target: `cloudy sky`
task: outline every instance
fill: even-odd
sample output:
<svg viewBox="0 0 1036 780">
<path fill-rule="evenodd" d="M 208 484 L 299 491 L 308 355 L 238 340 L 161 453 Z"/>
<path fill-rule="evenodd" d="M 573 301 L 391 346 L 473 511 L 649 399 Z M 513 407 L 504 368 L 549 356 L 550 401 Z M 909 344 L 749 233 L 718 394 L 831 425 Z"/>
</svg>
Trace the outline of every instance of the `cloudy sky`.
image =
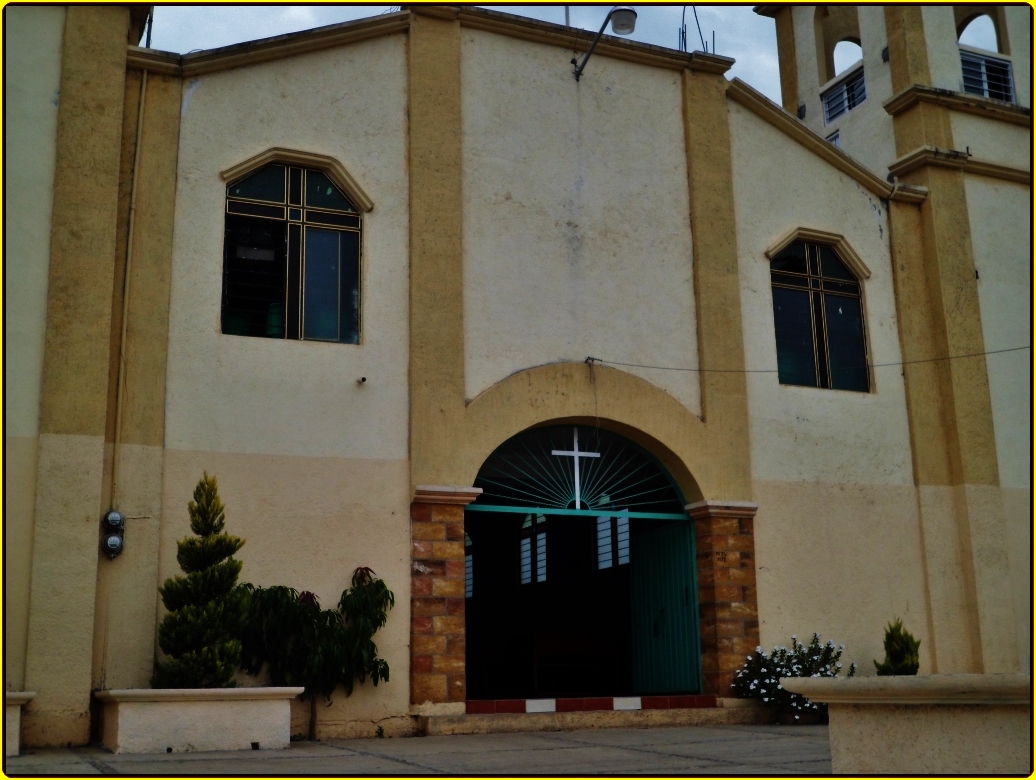
<svg viewBox="0 0 1036 780">
<path fill-rule="evenodd" d="M 713 6 L 637 5 L 638 19 L 632 40 L 676 49 L 682 15 L 686 7 L 687 42 L 690 50 L 701 50 L 703 36 L 711 52 L 714 32 L 716 53 L 735 58 L 737 62 L 727 75 L 740 77 L 778 103 L 780 99 L 774 20 L 753 14 L 750 6 Z M 256 6 L 234 5 L 156 6 L 151 44 L 153 48 L 182 53 L 232 44 L 380 14 L 399 6 L 329 5 Z M 561 24 L 565 22 L 565 5 L 488 5 L 483 7 Z M 571 5 L 570 22 L 573 26 L 597 31 L 611 6 Z M 692 8 L 696 8 L 701 30 L 700 38 Z"/>
</svg>

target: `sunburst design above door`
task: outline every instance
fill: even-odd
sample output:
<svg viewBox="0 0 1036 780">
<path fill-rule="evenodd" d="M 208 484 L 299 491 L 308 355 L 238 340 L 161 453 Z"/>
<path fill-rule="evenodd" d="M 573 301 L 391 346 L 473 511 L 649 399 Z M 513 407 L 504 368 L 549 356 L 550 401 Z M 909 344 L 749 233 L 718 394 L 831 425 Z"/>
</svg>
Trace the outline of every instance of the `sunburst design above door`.
<svg viewBox="0 0 1036 780">
<path fill-rule="evenodd" d="M 683 503 L 670 478 L 656 460 L 640 447 L 622 436 L 601 428 L 567 425 L 533 429 L 514 436 L 495 451 L 482 466 L 474 485 L 483 489 L 483 493 L 476 504 L 564 510 L 599 510 L 683 514 Z"/>
</svg>

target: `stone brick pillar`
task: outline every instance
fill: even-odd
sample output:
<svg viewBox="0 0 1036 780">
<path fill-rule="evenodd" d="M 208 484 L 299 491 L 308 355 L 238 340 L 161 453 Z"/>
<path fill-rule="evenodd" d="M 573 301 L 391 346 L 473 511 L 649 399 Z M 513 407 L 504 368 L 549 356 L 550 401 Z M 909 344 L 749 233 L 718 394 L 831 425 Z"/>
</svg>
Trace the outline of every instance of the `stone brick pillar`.
<svg viewBox="0 0 1036 780">
<path fill-rule="evenodd" d="M 464 714 L 466 691 L 465 660 L 465 580 L 464 507 L 481 495 L 482 489 L 465 487 L 417 486 L 411 509 L 412 530 L 411 645 L 411 713 L 422 715 Z"/>
<path fill-rule="evenodd" d="M 746 658 L 759 644 L 759 630 L 755 572 L 754 521 L 757 504 L 732 501 L 705 501 L 687 505 L 686 509 L 695 526 L 697 557 L 704 693 L 730 697 L 730 686 L 735 672 L 742 667 Z"/>
</svg>

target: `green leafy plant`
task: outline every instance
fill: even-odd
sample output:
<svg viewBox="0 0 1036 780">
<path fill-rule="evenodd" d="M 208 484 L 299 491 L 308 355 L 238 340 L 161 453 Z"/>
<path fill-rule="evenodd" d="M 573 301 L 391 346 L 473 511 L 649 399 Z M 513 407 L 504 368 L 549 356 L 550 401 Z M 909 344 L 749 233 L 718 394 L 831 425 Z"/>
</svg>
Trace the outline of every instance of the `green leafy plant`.
<svg viewBox="0 0 1036 780">
<path fill-rule="evenodd" d="M 394 605 L 394 593 L 368 568 L 362 567 L 355 570 L 350 587 L 343 592 L 337 609 L 322 609 L 315 595 L 307 591 L 299 592 L 284 586 L 260 588 L 247 584 L 243 586 L 248 594 L 247 616 L 240 634 L 243 642 L 242 668 L 257 675 L 265 665 L 273 685 L 303 686 L 310 703 L 309 740 L 316 739 L 317 714 L 316 703 L 320 695 L 330 702 L 331 695 L 340 684 L 349 696 L 356 682 L 364 683 L 369 676 L 376 687 L 380 681 L 388 681 L 390 672 L 387 662 L 380 657 L 372 636 L 387 622 L 387 613 Z"/>
<path fill-rule="evenodd" d="M 741 698 L 756 698 L 768 704 L 775 705 L 783 711 L 793 713 L 796 720 L 803 714 L 810 712 L 826 713 L 826 705 L 815 703 L 800 694 L 791 693 L 780 686 L 780 679 L 786 677 L 837 677 L 842 669 L 841 657 L 845 645 L 835 645 L 831 640 L 822 645 L 819 634 L 814 633 L 810 645 L 803 645 L 793 635 L 791 648 L 777 646 L 768 655 L 759 646 L 752 655 L 747 656 L 743 668 L 736 673 L 731 689 L 735 696 Z M 853 677 L 856 671 L 856 664 L 850 664 L 846 677 Z"/>
<path fill-rule="evenodd" d="M 196 535 L 177 542 L 177 560 L 185 576 L 170 577 L 159 590 L 164 604 L 169 611 L 159 626 L 159 645 L 169 660 L 157 662 L 151 683 L 155 688 L 213 688 L 234 686 L 233 676 L 240 664 L 241 644 L 235 637 L 240 627 L 244 594 L 236 582 L 243 564 L 232 556 L 245 544 L 242 539 L 226 534 L 224 508 L 218 494 L 217 480 L 205 473 L 194 490 L 193 499 L 188 505 L 191 531 Z"/>
<path fill-rule="evenodd" d="M 878 676 L 916 675 L 919 668 L 919 649 L 920 641 L 915 639 L 910 632 L 906 630 L 900 618 L 897 617 L 894 622 L 890 622 L 886 627 L 884 640 L 885 658 L 883 662 L 874 661 Z"/>
</svg>

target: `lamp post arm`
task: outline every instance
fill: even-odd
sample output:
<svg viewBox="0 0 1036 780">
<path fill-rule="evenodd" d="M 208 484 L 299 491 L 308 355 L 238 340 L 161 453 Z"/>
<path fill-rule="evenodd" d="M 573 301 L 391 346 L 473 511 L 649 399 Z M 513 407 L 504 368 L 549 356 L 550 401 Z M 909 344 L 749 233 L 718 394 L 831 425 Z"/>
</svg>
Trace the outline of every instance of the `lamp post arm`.
<svg viewBox="0 0 1036 780">
<path fill-rule="evenodd" d="M 571 63 L 576 66 L 574 70 L 575 81 L 579 81 L 582 73 L 589 59 L 599 42 L 609 21 L 617 9 L 613 8 L 607 15 L 601 28 L 594 40 L 590 48 L 584 57 L 581 63 L 577 65 L 577 58 L 572 58 Z"/>
</svg>

